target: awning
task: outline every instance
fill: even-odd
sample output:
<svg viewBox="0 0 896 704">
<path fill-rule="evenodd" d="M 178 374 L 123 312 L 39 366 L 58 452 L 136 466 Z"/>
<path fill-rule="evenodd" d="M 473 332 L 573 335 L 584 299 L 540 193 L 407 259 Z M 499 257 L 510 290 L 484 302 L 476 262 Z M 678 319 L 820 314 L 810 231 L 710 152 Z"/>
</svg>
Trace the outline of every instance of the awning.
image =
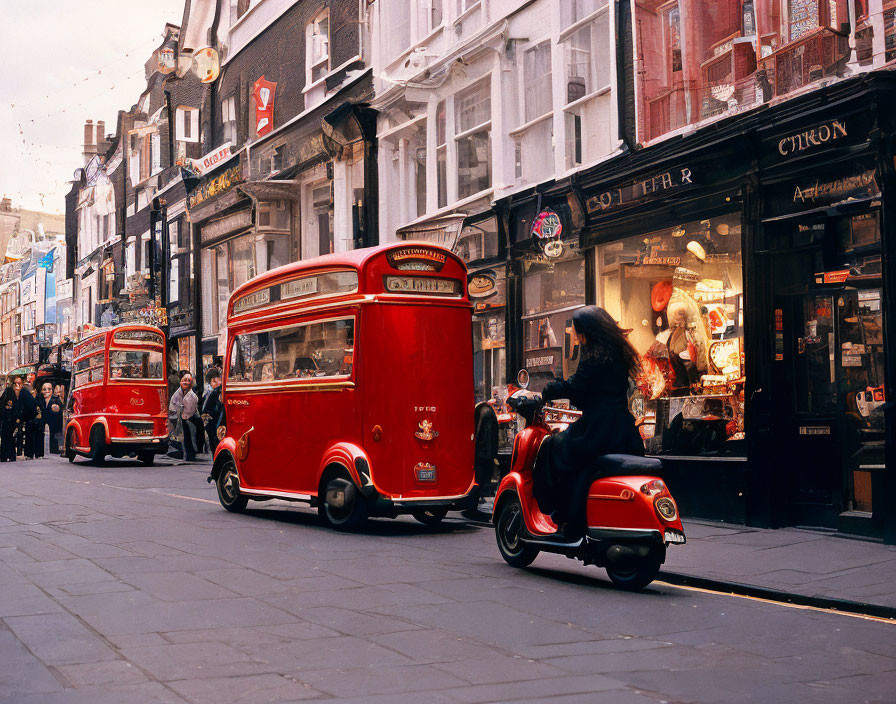
<svg viewBox="0 0 896 704">
<path fill-rule="evenodd" d="M 237 186 L 239 190 L 252 198 L 256 200 L 273 200 L 286 199 L 297 200 L 300 195 L 299 181 L 295 180 L 268 180 L 266 181 L 253 181 L 241 184 Z"/>
<path fill-rule="evenodd" d="M 396 234 L 398 238 L 407 241 L 414 240 L 442 246 L 454 252 L 458 236 L 466 218 L 466 214 L 453 213 L 406 226 L 397 230 Z"/>
</svg>

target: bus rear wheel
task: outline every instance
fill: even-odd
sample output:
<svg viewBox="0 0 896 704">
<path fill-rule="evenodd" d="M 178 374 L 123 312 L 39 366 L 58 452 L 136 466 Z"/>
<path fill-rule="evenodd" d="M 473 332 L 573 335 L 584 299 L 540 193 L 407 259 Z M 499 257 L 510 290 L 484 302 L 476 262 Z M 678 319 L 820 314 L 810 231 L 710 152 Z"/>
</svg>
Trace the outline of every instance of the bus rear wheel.
<svg viewBox="0 0 896 704">
<path fill-rule="evenodd" d="M 98 425 L 91 429 L 89 447 L 90 445 L 90 458 L 95 465 L 100 466 L 104 465 L 106 456 L 105 433 L 103 427 Z"/>
<path fill-rule="evenodd" d="M 327 481 L 324 492 L 324 498 L 320 506 L 320 512 L 328 524 L 335 530 L 345 532 L 354 532 L 361 529 L 369 516 L 369 509 L 365 498 L 351 479 L 336 475 Z"/>
</svg>

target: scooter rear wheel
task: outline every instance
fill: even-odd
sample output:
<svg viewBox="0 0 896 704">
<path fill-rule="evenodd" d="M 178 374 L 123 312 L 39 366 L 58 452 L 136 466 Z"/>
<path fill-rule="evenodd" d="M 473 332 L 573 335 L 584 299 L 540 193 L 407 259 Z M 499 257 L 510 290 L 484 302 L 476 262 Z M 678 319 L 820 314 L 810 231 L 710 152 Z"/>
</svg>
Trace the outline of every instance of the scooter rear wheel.
<svg viewBox="0 0 896 704">
<path fill-rule="evenodd" d="M 609 577 L 616 586 L 627 591 L 639 591 L 649 585 L 659 573 L 663 560 L 662 550 L 652 550 L 648 555 L 626 569 L 607 565 L 606 570 Z"/>
<path fill-rule="evenodd" d="M 509 565 L 519 568 L 524 568 L 531 564 L 539 553 L 538 549 L 523 542 L 521 536 L 524 526 L 524 519 L 521 505 L 518 497 L 515 494 L 501 503 L 495 522 L 497 543 L 502 557 Z"/>
</svg>

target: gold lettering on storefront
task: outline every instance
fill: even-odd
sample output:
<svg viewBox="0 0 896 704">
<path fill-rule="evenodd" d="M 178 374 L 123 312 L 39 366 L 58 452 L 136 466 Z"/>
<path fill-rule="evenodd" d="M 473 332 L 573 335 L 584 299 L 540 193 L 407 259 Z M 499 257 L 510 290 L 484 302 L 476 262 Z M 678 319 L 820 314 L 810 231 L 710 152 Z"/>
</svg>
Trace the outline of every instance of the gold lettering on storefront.
<svg viewBox="0 0 896 704">
<path fill-rule="evenodd" d="M 235 166 L 228 169 L 219 175 L 209 180 L 197 189 L 190 197 L 190 208 L 194 208 L 198 205 L 209 199 L 225 192 L 238 183 L 242 181 L 240 166 Z"/>
<path fill-rule="evenodd" d="M 842 122 L 836 120 L 823 124 L 800 133 L 783 138 L 778 142 L 778 151 L 783 156 L 788 156 L 815 147 L 824 145 L 844 137 L 848 136 L 847 128 Z"/>
</svg>

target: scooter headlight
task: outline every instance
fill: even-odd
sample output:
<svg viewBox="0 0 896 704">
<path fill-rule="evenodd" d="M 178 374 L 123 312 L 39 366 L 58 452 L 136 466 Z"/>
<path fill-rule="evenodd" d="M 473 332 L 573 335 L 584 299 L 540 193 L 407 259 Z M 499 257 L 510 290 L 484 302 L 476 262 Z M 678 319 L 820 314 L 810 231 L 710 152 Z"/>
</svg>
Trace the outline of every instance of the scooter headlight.
<svg viewBox="0 0 896 704">
<path fill-rule="evenodd" d="M 658 498 L 655 502 L 655 509 L 660 516 L 667 521 L 672 521 L 676 519 L 678 514 L 676 505 L 673 499 L 667 496 Z"/>
</svg>

